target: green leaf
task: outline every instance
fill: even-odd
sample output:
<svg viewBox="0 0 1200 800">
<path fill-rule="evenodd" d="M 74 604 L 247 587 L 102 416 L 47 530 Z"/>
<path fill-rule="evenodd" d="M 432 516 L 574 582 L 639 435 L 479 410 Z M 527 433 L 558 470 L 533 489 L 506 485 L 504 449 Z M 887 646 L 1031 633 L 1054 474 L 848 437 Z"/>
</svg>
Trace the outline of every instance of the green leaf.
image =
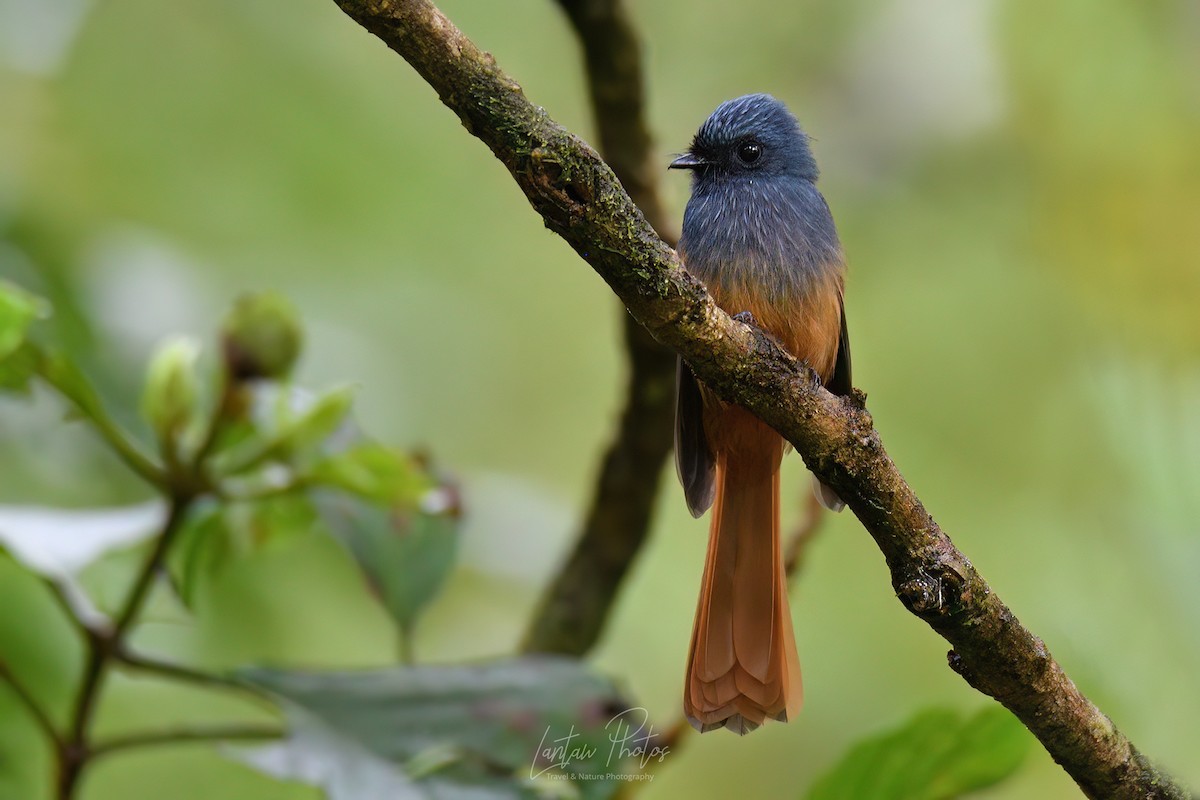
<svg viewBox="0 0 1200 800">
<path fill-rule="evenodd" d="M 91 603 L 77 579 L 83 569 L 110 551 L 144 541 L 160 531 L 165 519 L 165 508 L 160 501 L 125 507 L 72 510 L 29 506 L 0 506 L 0 544 L 21 564 L 35 573 L 54 581 L 64 593 L 79 619 L 91 623 L 103 622 L 103 615 Z"/>
<path fill-rule="evenodd" d="M 808 800 L 941 800 L 993 785 L 1014 774 L 1020 766 L 1029 747 L 1029 734 L 1017 719 L 1000 706 L 991 706 L 968 718 L 950 710 L 931 710 L 920 713 L 900 728 L 867 739 L 854 746 L 836 766 L 813 786 L 807 796 Z"/>
<path fill-rule="evenodd" d="M 423 494 L 431 488 L 431 480 L 409 456 L 398 449 L 364 441 L 315 464 L 308 472 L 309 481 L 335 487 L 373 501 L 395 505 L 415 506 Z"/>
<path fill-rule="evenodd" d="M 0 365 L 25 342 L 28 329 L 34 320 L 47 314 L 48 306 L 44 301 L 9 282 L 0 280 Z"/>
<path fill-rule="evenodd" d="M 238 561 L 313 531 L 317 521 L 316 511 L 306 496 L 297 493 L 270 497 L 253 502 L 225 503 L 206 501 L 189 516 L 170 555 L 169 564 L 174 587 L 182 602 L 192 609 L 207 585 L 219 577 L 226 568 Z"/>
<path fill-rule="evenodd" d="M 328 444 L 332 436 L 348 425 L 348 416 L 353 400 L 353 388 L 339 387 L 316 396 L 292 387 L 273 385 L 254 392 L 251 419 L 255 433 L 232 446 L 215 460 L 214 469 L 218 474 L 235 475 L 245 473 L 270 462 L 297 462 Z"/>
<path fill-rule="evenodd" d="M 226 751 L 241 762 L 277 779 L 299 781 L 322 789 L 328 800 L 363 800 L 367 798 L 387 798 L 391 800 L 423 800 L 426 796 L 406 774 L 403 769 L 380 758 L 354 739 L 343 736 L 316 717 L 295 706 L 284 705 L 290 734 L 284 742 L 257 748 Z"/>
<path fill-rule="evenodd" d="M 216 502 L 207 501 L 191 514 L 179 534 L 177 541 L 168 558 L 168 568 L 173 578 L 172 583 L 181 601 L 189 608 L 194 608 L 203 585 L 231 561 L 234 549 L 233 534 L 225 513 L 225 508 Z"/>
<path fill-rule="evenodd" d="M 354 388 L 346 386 L 333 389 L 321 394 L 306 408 L 300 413 L 293 416 L 285 415 L 276 438 L 284 446 L 290 449 L 297 450 L 322 443 L 345 423 L 354 398 Z"/>
<path fill-rule="evenodd" d="M 241 672 L 243 678 L 283 698 L 291 735 L 286 741 L 245 752 L 237 758 L 278 777 L 293 778 L 324 787 L 331 800 L 360 800 L 364 797 L 509 798 L 529 796 L 533 789 L 555 788 L 551 774 L 600 775 L 601 779 L 571 781 L 583 798 L 610 798 L 621 783 L 610 776 L 634 767 L 624 761 L 605 727 L 626 706 L 611 683 L 590 673 L 581 663 L 561 658 L 531 657 L 480 664 L 406 668 L 338 673 L 309 673 L 256 669 Z M 568 750 L 542 756 L 542 752 L 570 735 Z"/>
<path fill-rule="evenodd" d="M 448 513 L 425 513 L 415 509 L 370 503 L 349 494 L 318 490 L 311 493 L 320 516 L 335 537 L 345 545 L 362 570 L 369 584 L 398 625 L 403 635 L 408 636 L 420 612 L 437 593 L 454 563 L 458 541 L 457 511 L 452 502 Z M 433 492 L 453 492 L 448 487 Z"/>
</svg>

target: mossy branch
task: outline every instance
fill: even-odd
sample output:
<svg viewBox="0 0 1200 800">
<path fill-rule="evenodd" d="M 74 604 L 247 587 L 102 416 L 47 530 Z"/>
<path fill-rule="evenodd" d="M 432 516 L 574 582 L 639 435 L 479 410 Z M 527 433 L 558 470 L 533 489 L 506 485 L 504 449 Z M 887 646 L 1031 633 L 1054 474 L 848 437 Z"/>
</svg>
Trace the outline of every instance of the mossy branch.
<svg viewBox="0 0 1200 800">
<path fill-rule="evenodd" d="M 428 82 L 469 131 L 484 142 L 511 173 L 548 227 L 564 238 L 603 279 L 656 339 L 682 354 L 702 381 L 724 398 L 749 408 L 789 439 L 811 469 L 839 493 L 875 540 L 891 571 L 893 586 L 901 602 L 953 645 L 949 663 L 970 685 L 1001 702 L 1022 720 L 1090 798 L 1188 798 L 1188 792 L 1157 770 L 1071 681 L 1040 639 L 1022 625 L 930 516 L 888 456 L 859 395 L 845 400 L 824 391 L 812 372 L 755 329 L 731 319 L 683 267 L 674 251 L 656 235 L 605 162 L 584 142 L 555 123 L 544 110 L 528 102 L 519 86 L 427 0 L 336 0 L 343 11 L 401 55 Z"/>
</svg>

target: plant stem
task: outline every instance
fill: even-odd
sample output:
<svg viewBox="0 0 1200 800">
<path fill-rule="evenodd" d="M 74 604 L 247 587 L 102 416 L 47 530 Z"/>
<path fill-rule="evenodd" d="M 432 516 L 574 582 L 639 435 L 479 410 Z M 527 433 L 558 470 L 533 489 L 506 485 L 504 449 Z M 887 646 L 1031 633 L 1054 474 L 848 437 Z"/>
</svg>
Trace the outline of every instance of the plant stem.
<svg viewBox="0 0 1200 800">
<path fill-rule="evenodd" d="M 285 731 L 277 727 L 266 725 L 243 724 L 208 727 L 183 727 L 129 734 L 110 738 L 95 745 L 88 752 L 89 758 L 97 758 L 130 749 L 146 746 L 201 742 L 226 741 L 256 741 L 280 739 L 285 735 Z"/>
<path fill-rule="evenodd" d="M 207 672 L 133 653 L 123 647 L 112 654 L 117 664 L 138 671 L 146 672 L 185 683 L 244 694 L 245 698 L 271 709 L 277 708 L 255 686 L 225 675 Z"/>
<path fill-rule="evenodd" d="M 163 469 L 150 458 L 144 454 L 108 413 L 95 390 L 85 379 L 76 366 L 60 355 L 39 351 L 40 366 L 39 375 L 76 408 L 127 466 L 151 485 L 162 488 L 166 483 L 166 477 Z"/>
<path fill-rule="evenodd" d="M 227 371 L 223 369 L 220 377 L 221 389 L 206 428 L 203 438 L 198 446 L 192 461 L 198 466 L 201 465 L 215 446 L 229 416 L 229 412 L 233 406 L 236 386 Z"/>
<path fill-rule="evenodd" d="M 139 571 L 133 587 L 109 631 L 87 631 L 88 654 L 84 670 L 84 677 L 71 718 L 68 738 L 60 751 L 60 763 L 58 793 L 59 800 L 68 800 L 73 797 L 80 777 L 90 754 L 87 746 L 90 727 L 109 664 L 115 654 L 121 651 L 124 638 L 143 605 L 155 578 L 178 531 L 194 499 L 193 495 L 185 492 L 171 498 L 167 518 L 150 554 Z"/>
<path fill-rule="evenodd" d="M 397 651 L 400 663 L 406 666 L 412 666 L 415 662 L 415 656 L 413 640 L 414 638 L 414 626 L 401 624 L 396 627 L 397 633 Z"/>
</svg>

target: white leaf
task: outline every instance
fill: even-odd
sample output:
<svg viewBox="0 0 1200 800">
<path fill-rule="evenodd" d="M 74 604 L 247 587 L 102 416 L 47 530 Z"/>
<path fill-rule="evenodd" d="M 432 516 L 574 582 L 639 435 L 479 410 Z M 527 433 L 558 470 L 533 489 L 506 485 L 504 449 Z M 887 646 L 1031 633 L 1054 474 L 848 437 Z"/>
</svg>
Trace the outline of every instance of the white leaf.
<svg viewBox="0 0 1200 800">
<path fill-rule="evenodd" d="M 0 543 L 19 563 L 57 584 L 81 621 L 92 624 L 104 621 L 104 615 L 93 606 L 77 580 L 78 573 L 109 551 L 129 546 L 150 538 L 161 529 L 166 517 L 165 505 L 159 500 L 131 506 L 93 509 L 59 509 L 34 506 L 0 506 Z"/>
</svg>

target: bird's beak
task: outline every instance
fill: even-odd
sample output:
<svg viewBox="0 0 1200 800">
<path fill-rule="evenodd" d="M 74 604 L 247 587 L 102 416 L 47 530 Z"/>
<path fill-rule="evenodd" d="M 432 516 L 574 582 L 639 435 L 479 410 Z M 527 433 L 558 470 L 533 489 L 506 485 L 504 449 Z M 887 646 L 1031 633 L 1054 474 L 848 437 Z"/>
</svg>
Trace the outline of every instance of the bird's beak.
<svg viewBox="0 0 1200 800">
<path fill-rule="evenodd" d="M 703 158 L 693 153 L 688 152 L 678 157 L 669 164 L 668 169 L 682 169 L 695 170 L 707 165 L 709 162 Z"/>
</svg>

